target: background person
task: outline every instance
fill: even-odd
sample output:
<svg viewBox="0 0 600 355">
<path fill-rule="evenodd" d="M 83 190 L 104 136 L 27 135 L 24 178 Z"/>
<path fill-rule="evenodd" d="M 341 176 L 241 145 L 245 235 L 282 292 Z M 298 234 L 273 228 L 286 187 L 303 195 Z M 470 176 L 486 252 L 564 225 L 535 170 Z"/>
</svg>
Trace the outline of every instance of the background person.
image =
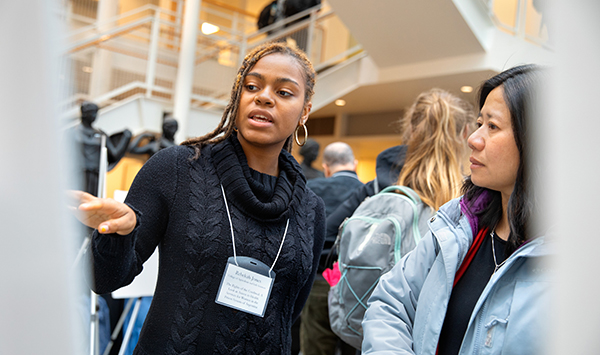
<svg viewBox="0 0 600 355">
<path fill-rule="evenodd" d="M 453 116 L 456 128 L 464 142 L 473 128 L 474 116 L 471 105 L 465 101 L 441 89 L 433 89 L 418 96 L 400 121 L 403 134 L 403 142 L 409 142 L 415 128 L 430 115 L 437 115 L 444 114 Z M 353 192 L 335 211 L 328 215 L 326 238 L 335 240 L 340 225 L 346 218 L 350 217 L 364 199 L 371 196 L 387 187 L 398 183 L 398 178 L 404 166 L 408 147 L 406 143 L 386 149 L 377 156 L 376 165 L 376 178 Z M 467 161 L 466 153 L 457 152 L 461 167 L 464 171 L 462 163 Z M 414 165 L 419 165 L 424 156 L 415 156 Z M 434 197 L 428 205 L 434 208 L 433 201 L 440 201 Z M 422 139 L 432 140 L 431 136 L 425 135 Z M 447 200 L 447 195 L 443 195 L 440 200 Z M 431 176 L 434 171 L 430 171 L 426 175 Z M 449 144 L 441 140 L 440 144 Z M 430 144 L 423 147 L 432 147 Z M 430 129 L 435 129 L 434 125 Z M 441 188 L 437 185 L 436 189 Z M 451 188 L 456 191 L 455 187 Z"/>
<path fill-rule="evenodd" d="M 318 142 L 310 138 L 306 138 L 305 143 L 300 149 L 299 153 L 303 158 L 301 165 L 307 181 L 315 178 L 324 177 L 324 173 L 317 169 L 312 166 L 314 162 L 317 158 L 319 154 L 320 146 Z"/>
<path fill-rule="evenodd" d="M 155 293 L 134 354 L 237 353 L 289 354 L 291 344 L 291 324 L 299 315 L 311 288 L 323 244 L 325 216 L 322 200 L 306 187 L 306 181 L 299 165 L 289 151 L 297 129 L 307 122 L 315 80 L 314 68 L 303 53 L 280 43 L 270 43 L 256 48 L 245 57 L 233 87 L 230 101 L 217 128 L 207 135 L 186 141 L 182 145 L 158 151 L 140 170 L 123 204 L 110 199 L 98 199 L 82 192 L 73 193 L 80 201 L 81 220 L 98 230 L 93 235 L 91 252 L 95 277 L 93 288 L 98 292 L 110 292 L 131 282 L 158 245 L 159 249 L 159 273 Z M 251 312 L 255 302 L 237 303 L 238 308 L 232 308 L 227 298 L 215 303 L 223 277 L 236 283 L 248 281 L 225 271 L 236 268 L 240 257 L 250 257 L 255 269 L 248 266 L 239 273 L 273 285 L 269 297 L 259 299 L 266 308 L 262 317 Z M 239 297 L 231 284 L 223 283 L 233 301 Z M 261 265 L 265 267 L 263 276 L 256 271 Z M 251 294 L 241 294 L 247 299 Z"/>
<path fill-rule="evenodd" d="M 386 353 L 443 354 L 473 354 L 479 348 L 491 353 L 522 354 L 538 354 L 545 341 L 551 280 L 538 262 L 550 253 L 546 239 L 528 229 L 535 200 L 529 193 L 527 161 L 528 155 L 527 134 L 531 119 L 527 105 L 532 103 L 540 71 L 534 66 L 519 66 L 501 73 L 485 82 L 480 90 L 478 128 L 467 140 L 471 149 L 471 175 L 463 185 L 464 195 L 442 206 L 430 223 L 430 231 L 410 254 L 403 258 L 390 272 L 383 276 L 371 297 L 363 323 L 364 339 L 362 349 L 364 354 Z"/>
<path fill-rule="evenodd" d="M 342 342 L 332 331 L 330 326 L 328 308 L 328 294 L 330 287 L 326 280 L 322 277 L 322 272 L 328 267 L 327 260 L 330 250 L 335 240 L 325 240 L 325 245 L 321 255 L 318 272 L 308 299 L 302 311 L 300 330 L 300 348 L 303 355 L 329 355 L 335 353 L 336 347 L 340 347 L 342 355 L 354 355 L 356 351 L 353 347 Z M 350 146 L 342 142 L 334 142 L 325 147 L 323 154 L 323 165 L 325 177 L 311 180 L 307 182 L 307 186 L 324 201 L 327 215 L 337 208 L 353 191 L 363 185 L 356 173 L 357 161 Z"/>
<path fill-rule="evenodd" d="M 419 197 L 425 206 L 416 217 L 419 229 L 424 233 L 420 221 L 425 221 L 444 203 L 460 195 L 460 190 L 463 180 L 462 172 L 468 149 L 466 139 L 470 123 L 476 119 L 471 105 L 446 91 L 435 88 L 419 95 L 401 120 L 406 144 L 406 157 L 399 178 L 392 184 L 411 188 Z M 360 337 L 352 338 L 343 332 L 347 323 L 335 321 L 348 315 L 340 315 L 334 300 L 331 310 L 333 329 L 339 332 L 340 336 L 355 346 L 360 346 Z M 407 239 L 402 234 L 402 253 L 408 253 L 415 245 L 411 238 Z M 410 229 L 415 221 L 413 216 L 398 220 L 403 230 Z M 359 308 L 354 314 L 360 315 L 358 319 L 349 320 L 350 324 L 361 323 L 364 308 Z M 377 278 L 364 277 L 368 285 L 377 282 Z M 352 285 L 357 280 L 347 275 L 347 282 Z M 389 207 L 383 206 L 380 212 L 385 216 Z M 363 297 L 360 292 L 357 297 Z M 349 254 L 354 252 L 350 249 Z"/>
</svg>

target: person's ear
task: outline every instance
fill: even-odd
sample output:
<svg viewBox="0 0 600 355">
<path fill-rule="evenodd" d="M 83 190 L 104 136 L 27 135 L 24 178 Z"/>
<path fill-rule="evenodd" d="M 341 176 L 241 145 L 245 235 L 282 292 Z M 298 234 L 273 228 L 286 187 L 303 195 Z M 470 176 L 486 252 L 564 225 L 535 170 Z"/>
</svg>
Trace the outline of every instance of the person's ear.
<svg viewBox="0 0 600 355">
<path fill-rule="evenodd" d="M 310 101 L 304 105 L 302 113 L 302 116 L 300 120 L 299 125 L 303 125 L 307 122 L 310 112 L 312 108 L 312 102 Z"/>
</svg>

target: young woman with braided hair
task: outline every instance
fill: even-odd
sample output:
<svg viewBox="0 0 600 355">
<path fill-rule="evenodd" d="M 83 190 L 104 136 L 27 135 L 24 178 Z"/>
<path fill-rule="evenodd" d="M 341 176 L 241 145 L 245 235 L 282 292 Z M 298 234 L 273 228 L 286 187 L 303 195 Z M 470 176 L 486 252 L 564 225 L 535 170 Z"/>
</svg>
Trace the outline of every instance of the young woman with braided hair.
<svg viewBox="0 0 600 355">
<path fill-rule="evenodd" d="M 80 219 L 89 226 L 98 229 L 93 236 L 91 251 L 95 280 L 92 286 L 97 293 L 110 292 L 130 283 L 141 271 L 143 262 L 159 247 L 159 274 L 155 294 L 134 354 L 289 354 L 291 346 L 291 325 L 300 313 L 312 285 L 324 240 L 325 216 L 323 202 L 307 188 L 302 169 L 289 152 L 294 141 L 306 140 L 305 124 L 310 111 L 315 77 L 314 68 L 303 53 L 280 43 L 272 43 L 256 48 L 246 56 L 234 83 L 230 101 L 217 128 L 207 135 L 186 141 L 180 146 L 164 149 L 152 157 L 139 172 L 124 204 L 78 192 Z"/>
</svg>

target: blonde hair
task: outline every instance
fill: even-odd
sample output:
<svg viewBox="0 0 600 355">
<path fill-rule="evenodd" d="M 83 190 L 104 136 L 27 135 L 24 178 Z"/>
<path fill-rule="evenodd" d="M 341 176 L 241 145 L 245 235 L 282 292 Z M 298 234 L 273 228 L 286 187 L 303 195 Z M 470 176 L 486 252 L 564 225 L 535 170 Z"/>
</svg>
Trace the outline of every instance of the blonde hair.
<svg viewBox="0 0 600 355">
<path fill-rule="evenodd" d="M 467 142 L 466 137 L 476 119 L 472 106 L 463 100 L 441 89 L 433 89 L 419 95 L 403 117 L 403 124 L 404 140 L 408 146 L 406 158 L 398 180 L 398 184 L 410 187 L 420 196 L 423 202 L 435 210 L 448 201 L 460 195 L 463 182 L 462 166 L 467 150 Z"/>
<path fill-rule="evenodd" d="M 238 71 L 235 81 L 233 85 L 229 102 L 225 109 L 220 122 L 216 129 L 206 135 L 189 139 L 180 144 L 184 145 L 193 146 L 196 150 L 196 154 L 195 159 L 199 157 L 202 146 L 208 144 L 215 144 L 223 141 L 231 135 L 235 126 L 235 120 L 238 113 L 240 98 L 246 76 L 258 61 L 265 56 L 276 53 L 290 56 L 296 60 L 300 67 L 304 75 L 305 83 L 304 103 L 307 104 L 314 94 L 314 87 L 316 80 L 316 73 L 311 63 L 303 51 L 280 42 L 272 42 L 261 45 L 255 48 L 246 55 Z M 289 152 L 292 147 L 292 135 L 290 135 L 283 147 Z"/>
</svg>

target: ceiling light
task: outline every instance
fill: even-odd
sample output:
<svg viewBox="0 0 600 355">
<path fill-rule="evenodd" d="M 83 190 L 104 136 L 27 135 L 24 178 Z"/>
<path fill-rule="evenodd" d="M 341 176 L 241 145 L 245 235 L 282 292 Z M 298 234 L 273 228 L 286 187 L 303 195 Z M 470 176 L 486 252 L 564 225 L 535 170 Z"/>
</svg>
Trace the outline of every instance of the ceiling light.
<svg viewBox="0 0 600 355">
<path fill-rule="evenodd" d="M 84 66 L 83 68 L 82 66 L 82 71 L 86 73 L 91 73 L 93 72 L 93 68 L 89 66 Z"/>
<path fill-rule="evenodd" d="M 203 34 L 208 35 L 215 33 L 219 31 L 219 27 L 215 25 L 211 24 L 207 22 L 204 22 L 201 27 L 201 30 Z"/>
<path fill-rule="evenodd" d="M 471 93 L 473 90 L 474 89 L 470 86 L 462 86 L 460 90 L 462 91 L 460 92 L 467 93 Z"/>
<path fill-rule="evenodd" d="M 335 101 L 335 105 L 341 107 L 346 105 L 346 101 L 342 99 L 339 99 Z"/>
</svg>

